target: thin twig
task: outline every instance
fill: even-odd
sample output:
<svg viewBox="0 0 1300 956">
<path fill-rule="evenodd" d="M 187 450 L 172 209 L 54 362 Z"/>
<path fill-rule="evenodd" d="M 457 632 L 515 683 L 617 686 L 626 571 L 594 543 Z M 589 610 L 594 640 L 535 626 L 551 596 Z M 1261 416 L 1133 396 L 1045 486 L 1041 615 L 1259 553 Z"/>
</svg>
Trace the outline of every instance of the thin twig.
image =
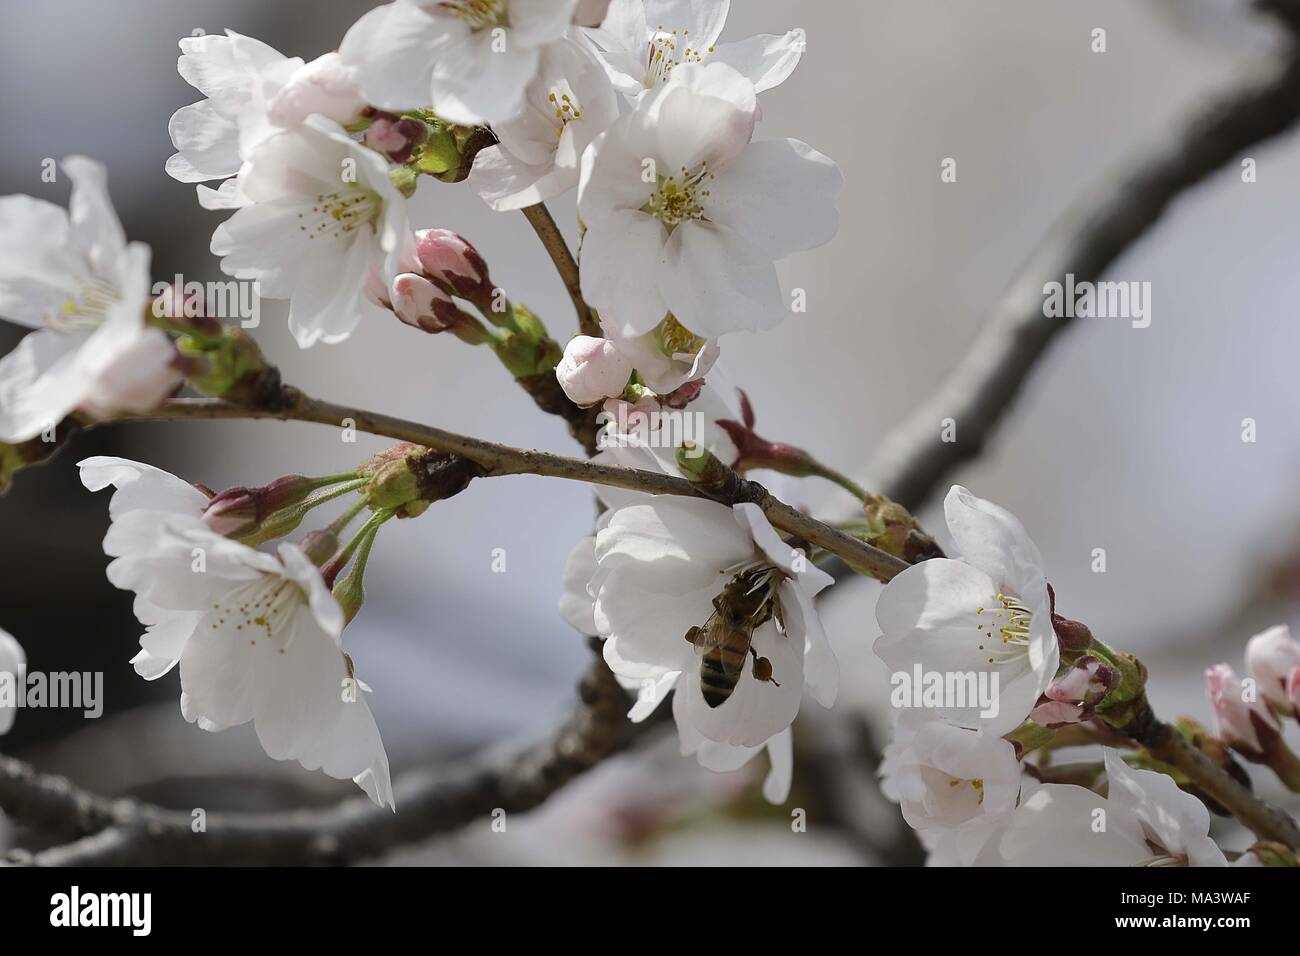
<svg viewBox="0 0 1300 956">
<path fill-rule="evenodd" d="M 543 202 L 522 209 L 523 213 L 548 252 L 577 312 L 579 329 L 583 334 L 595 337 L 602 336 L 599 322 L 582 296 L 579 267 L 557 225 Z"/>
<path fill-rule="evenodd" d="M 573 480 L 656 494 L 697 497 L 701 495 L 689 481 L 670 475 L 610 465 L 533 450 L 520 449 L 456 433 L 404 419 L 313 398 L 286 386 L 281 400 L 266 408 L 238 406 L 214 399 L 175 399 L 148 413 L 120 416 L 112 421 L 166 421 L 182 419 L 234 419 L 245 418 L 291 420 L 341 426 L 349 423 L 359 431 L 414 443 L 461 456 L 481 466 L 485 477 L 528 474 Z M 761 508 L 773 526 L 833 554 L 861 573 L 885 582 L 909 566 L 904 561 L 817 520 L 780 501 L 753 482 L 741 482 L 741 493 L 733 503 L 752 502 Z"/>
</svg>

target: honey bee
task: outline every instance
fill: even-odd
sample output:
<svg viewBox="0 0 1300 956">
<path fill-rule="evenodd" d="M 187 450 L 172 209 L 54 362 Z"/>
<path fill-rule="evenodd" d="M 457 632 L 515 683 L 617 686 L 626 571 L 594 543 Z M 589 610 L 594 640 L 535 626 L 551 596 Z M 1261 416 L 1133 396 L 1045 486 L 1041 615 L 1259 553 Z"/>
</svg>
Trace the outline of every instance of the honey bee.
<svg viewBox="0 0 1300 956">
<path fill-rule="evenodd" d="M 758 655 L 752 644 L 754 630 L 781 612 L 770 580 L 770 571 L 761 569 L 741 574 L 734 578 L 713 601 L 714 611 L 702 626 L 692 626 L 683 637 L 693 644 L 700 658 L 700 685 L 705 702 L 711 708 L 717 708 L 730 698 L 738 682 L 748 653 L 753 659 L 752 675 L 757 680 L 780 686 L 774 679 L 770 659 Z"/>
</svg>

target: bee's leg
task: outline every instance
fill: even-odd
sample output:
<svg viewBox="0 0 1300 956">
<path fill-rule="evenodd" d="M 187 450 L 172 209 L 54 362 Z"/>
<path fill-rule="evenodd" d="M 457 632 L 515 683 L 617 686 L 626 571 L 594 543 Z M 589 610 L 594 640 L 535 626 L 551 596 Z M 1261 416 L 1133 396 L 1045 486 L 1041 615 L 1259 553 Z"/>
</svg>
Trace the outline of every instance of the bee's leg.
<svg viewBox="0 0 1300 956">
<path fill-rule="evenodd" d="M 758 656 L 756 650 L 751 646 L 749 650 L 754 661 L 752 670 L 752 674 L 755 679 L 764 682 L 771 682 L 775 686 L 779 688 L 781 684 L 773 679 L 773 669 L 770 660 L 765 657 Z"/>
<path fill-rule="evenodd" d="M 684 634 L 684 639 L 689 643 L 694 643 L 700 630 L 700 626 L 693 626 Z"/>
</svg>

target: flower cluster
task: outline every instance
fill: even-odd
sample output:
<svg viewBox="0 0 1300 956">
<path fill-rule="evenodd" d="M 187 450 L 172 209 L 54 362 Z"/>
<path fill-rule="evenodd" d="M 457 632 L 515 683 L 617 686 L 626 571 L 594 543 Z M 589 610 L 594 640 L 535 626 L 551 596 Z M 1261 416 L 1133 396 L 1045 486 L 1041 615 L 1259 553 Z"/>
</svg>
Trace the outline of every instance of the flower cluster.
<svg viewBox="0 0 1300 956">
<path fill-rule="evenodd" d="M 288 327 L 300 348 L 345 341 L 371 318 L 490 347 L 542 410 L 561 415 L 601 468 L 359 412 L 378 434 L 421 437 L 440 450 L 402 443 L 334 475 L 286 475 L 260 486 L 210 490 L 143 463 L 96 456 L 78 465 L 86 489 L 109 488 L 108 580 L 132 594 L 143 633 L 131 664 L 146 681 L 178 672 L 181 715 L 206 733 L 250 723 L 268 756 L 355 783 L 379 806 L 396 808 L 387 755 L 345 632 L 365 602 L 365 567 L 383 525 L 416 516 L 479 477 L 532 471 L 601 482 L 598 527 L 569 554 L 559 612 L 576 630 L 598 641 L 605 664 L 628 692 L 628 718 L 642 722 L 668 700 L 682 754 L 715 771 L 733 771 L 766 753 L 765 798 L 782 804 L 793 790 L 793 726 L 806 696 L 831 708 L 841 673 L 815 600 L 833 579 L 814 562 L 831 553 L 880 578 L 875 651 L 891 671 L 898 714 L 882 765 L 883 788 L 939 864 L 1227 864 L 1210 834 L 1210 809 L 1230 811 L 1245 773 L 1233 754 L 1269 767 L 1300 793 L 1300 762 L 1282 742 L 1283 721 L 1300 717 L 1300 647 L 1283 627 L 1255 636 L 1246 648 L 1247 680 L 1222 663 L 1206 672 L 1215 734 L 1188 721 L 1155 734 L 1142 665 L 1059 614 L 1041 554 L 1015 515 L 954 485 L 944 507 L 957 557 L 949 558 L 902 505 L 870 493 L 794 445 L 759 437 L 747 395 L 734 410 L 719 388 L 721 340 L 733 332 L 770 330 L 790 314 L 775 264 L 836 235 L 839 167 L 802 140 L 760 136 L 763 94 L 792 76 L 806 46 L 803 31 L 723 40 L 729 0 L 394 0 L 363 15 L 334 50 L 305 62 L 238 33 L 182 38 L 178 72 L 203 98 L 172 115 L 168 175 L 195 186 L 200 206 L 225 213 L 209 244 L 233 284 L 288 302 Z M 183 409 L 330 421 L 324 404 L 286 385 L 232 318 L 185 286 L 150 285 L 148 248 L 127 241 L 97 163 L 72 155 L 58 169 L 72 182 L 68 210 L 28 195 L 0 197 L 0 314 L 34 328 L 0 364 L 0 487 L 77 425 Z M 580 332 L 561 347 L 538 316 L 503 293 L 476 245 L 445 228 L 413 228 L 407 200 L 433 183 L 462 183 L 495 212 L 523 211 L 551 255 L 578 312 Z M 794 510 L 745 477 L 755 469 L 832 480 L 860 504 L 859 519 L 832 527 Z M 542 203 L 575 191 L 580 245 L 574 258 Z M 0 630 L 0 679 L 26 669 L 22 647 Z M 1194 759 L 1172 768 L 1156 752 L 1173 734 Z M 1300 838 L 1284 846 L 1265 839 L 1240 860 L 1292 855 Z M 344 504 L 334 519 L 290 541 L 318 507 Z M 1081 743 L 1097 759 L 1062 766 L 1054 752 Z M 184 386 L 218 401 L 168 401 Z M 1206 766 L 1231 786 L 1199 789 Z M 13 720 L 0 697 L 0 734 Z"/>
<path fill-rule="evenodd" d="M 883 786 L 940 865 L 1142 865 L 1156 863 L 1225 865 L 1225 857 L 1208 836 L 1210 817 L 1204 805 L 1163 773 L 1130 767 L 1117 750 L 1105 747 L 1102 769 L 1110 788 L 1105 798 L 1088 786 L 1054 781 L 1046 771 L 1021 765 L 1037 731 L 1087 721 L 1121 682 L 1120 669 L 1096 647 L 1079 648 L 1073 637 L 1083 627 L 1058 616 L 1040 552 L 1013 514 L 954 485 L 945 501 L 945 519 L 961 558 L 932 558 L 903 571 L 885 587 L 875 608 L 881 633 L 874 649 L 898 678 L 896 691 L 916 676 L 933 685 L 934 694 L 895 696 L 901 709 L 882 767 Z"/>
</svg>

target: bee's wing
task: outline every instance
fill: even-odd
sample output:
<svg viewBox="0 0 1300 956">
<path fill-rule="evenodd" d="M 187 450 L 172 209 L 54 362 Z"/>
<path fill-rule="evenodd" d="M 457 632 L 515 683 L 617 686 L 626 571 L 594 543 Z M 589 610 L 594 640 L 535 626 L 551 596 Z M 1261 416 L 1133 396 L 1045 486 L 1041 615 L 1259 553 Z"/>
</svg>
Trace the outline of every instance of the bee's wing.
<svg viewBox="0 0 1300 956">
<path fill-rule="evenodd" d="M 740 674 L 744 666 L 746 653 L 749 646 L 749 640 L 745 639 L 743 634 L 730 632 L 725 622 L 715 618 L 704 627 L 699 629 L 695 636 L 694 644 L 697 655 L 703 656 L 713 650 L 722 649 L 718 659 L 725 674 L 732 676 Z M 733 652 L 737 647 L 741 648 L 739 654 Z"/>
</svg>

